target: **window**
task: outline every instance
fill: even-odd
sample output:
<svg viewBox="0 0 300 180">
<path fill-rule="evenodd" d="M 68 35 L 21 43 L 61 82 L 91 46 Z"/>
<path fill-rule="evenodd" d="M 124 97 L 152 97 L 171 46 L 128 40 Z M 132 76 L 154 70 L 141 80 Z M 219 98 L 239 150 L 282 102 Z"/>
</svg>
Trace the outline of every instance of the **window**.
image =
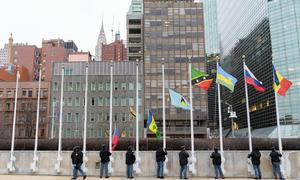
<svg viewBox="0 0 300 180">
<path fill-rule="evenodd" d="M 72 106 L 72 98 L 70 96 L 68 99 L 67 106 Z"/>
<path fill-rule="evenodd" d="M 80 118 L 79 113 L 75 113 L 75 122 L 79 122 Z"/>
<path fill-rule="evenodd" d="M 76 82 L 75 87 L 75 91 L 80 91 L 80 82 Z"/>
<path fill-rule="evenodd" d="M 58 83 L 56 82 L 54 82 L 53 87 L 53 91 L 58 91 Z"/>
<path fill-rule="evenodd" d="M 126 90 L 126 83 L 122 83 L 121 85 L 121 89 L 124 90 Z"/>
<path fill-rule="evenodd" d="M 99 91 L 103 91 L 104 89 L 103 84 L 104 83 L 100 82 L 98 84 L 98 89 Z"/>
<path fill-rule="evenodd" d="M 129 83 L 129 90 L 134 90 L 134 84 L 133 83 Z"/>
<path fill-rule="evenodd" d="M 4 91 L 0 90 L 0 97 L 3 97 L 3 92 Z"/>
<path fill-rule="evenodd" d="M 70 82 L 68 84 L 68 91 L 73 91 L 73 84 L 74 83 Z"/>
<path fill-rule="evenodd" d="M 106 99 L 106 106 L 110 106 L 110 98 L 108 96 Z"/>
<path fill-rule="evenodd" d="M 71 113 L 67 113 L 67 122 L 72 122 L 72 120 L 71 117 L 72 119 L 71 115 L 72 117 Z"/>
<path fill-rule="evenodd" d="M 138 90 L 142 90 L 142 83 L 139 82 L 138 85 Z"/>
<path fill-rule="evenodd" d="M 131 96 L 129 99 L 128 105 L 131 106 L 135 105 L 134 104 L 134 100 Z"/>
<path fill-rule="evenodd" d="M 126 99 L 127 98 L 123 97 L 121 99 L 121 106 L 126 106 Z"/>
<path fill-rule="evenodd" d="M 10 103 L 6 103 L 6 110 L 9 111 L 10 111 L 11 107 L 11 104 Z"/>
<path fill-rule="evenodd" d="M 64 75 L 72 75 L 72 69 L 65 69 L 64 71 Z"/>
<path fill-rule="evenodd" d="M 126 113 L 122 113 L 122 121 L 126 121 Z"/>
<path fill-rule="evenodd" d="M 97 83 L 93 82 L 91 84 L 91 91 L 96 91 L 96 84 Z"/>
<path fill-rule="evenodd" d="M 106 120 L 109 121 L 110 119 L 109 113 L 107 113 L 106 116 Z"/>
<path fill-rule="evenodd" d="M 12 91 L 8 90 L 7 93 L 7 97 L 12 97 Z"/>
<path fill-rule="evenodd" d="M 95 105 L 95 98 L 93 97 L 92 96 L 90 105 L 93 106 Z"/>
<path fill-rule="evenodd" d="M 25 111 L 26 105 L 25 103 L 21 103 L 21 111 Z"/>
<path fill-rule="evenodd" d="M 118 82 L 115 82 L 114 85 L 114 90 L 118 90 Z"/>
<path fill-rule="evenodd" d="M 98 97 L 98 106 L 103 106 L 103 98 L 102 97 Z"/>
<path fill-rule="evenodd" d="M 95 120 L 94 113 L 91 113 L 90 116 L 90 121 L 94 122 L 93 121 Z"/>
<path fill-rule="evenodd" d="M 101 112 L 99 113 L 98 114 L 98 121 L 102 121 L 103 119 L 103 113 Z"/>
<path fill-rule="evenodd" d="M 106 91 L 109 91 L 110 89 L 110 83 L 108 81 L 106 84 Z"/>
<path fill-rule="evenodd" d="M 22 91 L 22 96 L 25 97 L 27 96 L 27 91 L 25 90 Z"/>
<path fill-rule="evenodd" d="M 32 90 L 29 90 L 28 93 L 28 97 L 32 97 Z"/>
<path fill-rule="evenodd" d="M 77 97 L 75 99 L 75 106 L 80 106 L 80 99 L 81 98 Z"/>
<path fill-rule="evenodd" d="M 66 137 L 71 137 L 71 129 L 69 128 L 67 128 Z"/>
<path fill-rule="evenodd" d="M 116 113 L 114 116 L 114 120 L 117 121 L 118 119 L 118 117 Z"/>
<path fill-rule="evenodd" d="M 119 105 L 118 98 L 119 97 L 114 97 L 113 105 L 116 106 L 118 106 Z"/>
</svg>

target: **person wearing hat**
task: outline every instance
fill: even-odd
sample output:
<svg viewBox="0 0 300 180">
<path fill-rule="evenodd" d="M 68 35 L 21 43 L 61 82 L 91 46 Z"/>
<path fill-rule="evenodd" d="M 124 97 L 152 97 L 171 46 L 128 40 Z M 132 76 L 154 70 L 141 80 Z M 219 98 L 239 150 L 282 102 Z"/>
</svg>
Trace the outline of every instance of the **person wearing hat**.
<svg viewBox="0 0 300 180">
<path fill-rule="evenodd" d="M 213 153 L 212 153 L 210 157 L 212 160 L 214 166 L 215 172 L 215 179 L 219 179 L 217 178 L 220 177 L 223 179 L 224 179 L 224 177 L 221 166 L 222 162 L 221 158 L 222 160 L 222 158 L 220 153 L 219 153 L 217 148 L 215 148 Z"/>
<path fill-rule="evenodd" d="M 278 175 L 280 179 L 284 179 L 283 175 L 282 174 L 280 166 L 281 162 L 280 157 L 282 157 L 282 154 L 277 152 L 275 148 L 276 147 L 272 147 L 271 152 L 269 156 L 270 156 L 273 169 L 273 172 L 276 180 L 278 177 Z"/>
<path fill-rule="evenodd" d="M 180 150 L 179 155 L 180 171 L 180 179 L 188 179 L 187 175 L 188 163 L 188 159 L 189 155 L 186 151 L 185 146 L 181 146 L 181 152 Z"/>
<path fill-rule="evenodd" d="M 108 151 L 105 144 L 104 145 L 103 143 L 102 148 L 99 154 L 101 160 L 100 163 L 101 164 L 100 169 L 100 178 L 104 177 L 103 176 L 103 171 L 105 171 L 105 176 L 106 178 L 110 177 L 108 175 L 108 164 L 110 160 L 111 152 Z"/>
<path fill-rule="evenodd" d="M 126 154 L 126 159 L 125 161 L 127 170 L 126 168 L 126 174 L 127 178 L 132 179 L 133 177 L 133 165 L 136 159 L 132 148 L 133 147 L 129 146 L 127 151 Z"/>
<path fill-rule="evenodd" d="M 260 153 L 258 148 L 256 146 L 253 151 L 248 155 L 248 158 L 251 158 L 251 160 L 255 174 L 255 179 L 261 179 L 262 177 L 261 171 L 260 168 L 260 161 L 261 153 Z"/>
<path fill-rule="evenodd" d="M 73 170 L 73 175 L 72 180 L 77 179 L 77 175 L 78 171 L 82 174 L 84 180 L 85 178 L 86 180 L 86 175 L 84 171 L 81 168 L 81 166 L 83 162 L 83 154 L 80 147 L 79 146 L 75 146 L 73 149 L 73 151 L 71 155 Z"/>
</svg>

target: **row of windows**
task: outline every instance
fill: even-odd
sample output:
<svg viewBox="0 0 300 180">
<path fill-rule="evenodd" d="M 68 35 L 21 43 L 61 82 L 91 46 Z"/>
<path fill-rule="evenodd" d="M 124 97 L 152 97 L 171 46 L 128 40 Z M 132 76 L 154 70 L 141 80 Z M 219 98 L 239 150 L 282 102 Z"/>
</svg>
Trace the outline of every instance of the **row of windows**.
<svg viewBox="0 0 300 180">
<path fill-rule="evenodd" d="M 135 98 L 131 97 L 113 97 L 113 106 L 134 106 L 135 104 Z M 110 97 L 102 98 L 104 97 L 92 97 L 90 98 L 89 99 L 89 105 L 92 106 L 109 106 L 110 104 Z M 80 99 L 81 101 L 80 97 L 76 97 L 74 98 L 70 97 L 65 99 L 63 99 L 64 106 L 81 106 Z M 54 105 L 58 103 L 57 99 L 55 98 L 53 98 L 53 103 Z M 142 104 L 142 100 L 140 96 L 139 98 L 139 106 L 143 105 Z M 83 102 L 82 104 L 84 107 L 85 100 L 83 97 L 82 102 Z"/>
<path fill-rule="evenodd" d="M 106 113 L 101 112 L 97 113 L 89 113 L 87 118 L 90 122 L 101 121 L 108 121 L 110 120 L 110 116 L 109 113 Z M 77 113 L 73 113 L 69 112 L 70 113 L 66 113 L 65 117 L 63 114 L 65 121 L 63 122 L 80 122 L 82 118 L 82 123 L 84 120 L 84 114 Z M 112 121 L 121 121 L 126 122 L 124 121 L 134 120 L 135 118 L 129 113 L 115 113 L 114 112 Z M 141 117 L 140 115 L 139 117 Z"/>
<path fill-rule="evenodd" d="M 12 89 L 6 90 L 6 94 L 5 95 L 5 91 L 0 89 L 0 98 L 3 97 L 13 98 L 15 95 L 15 89 Z M 34 96 L 33 93 L 33 89 L 21 89 L 21 97 L 32 97 Z M 41 89 L 41 94 L 40 96 L 41 98 L 48 97 L 48 90 L 46 89 Z M 35 96 L 36 94 L 36 97 L 38 97 L 38 91 L 37 89 Z"/>
<path fill-rule="evenodd" d="M 91 91 L 110 91 L 110 82 L 106 82 L 106 83 L 101 82 L 95 83 L 97 82 L 90 82 L 92 83 L 88 83 L 88 89 Z M 81 91 L 81 87 L 82 85 L 82 90 L 85 90 L 85 83 L 75 82 L 65 82 L 64 85 L 64 89 L 67 91 Z M 121 82 L 123 83 L 115 82 L 114 81 L 113 88 L 115 90 L 135 90 L 135 83 L 129 83 Z M 59 84 L 58 82 L 54 82 L 53 87 L 53 91 L 58 91 L 59 89 Z M 142 89 L 142 85 L 140 82 L 138 85 L 140 90 Z"/>
</svg>

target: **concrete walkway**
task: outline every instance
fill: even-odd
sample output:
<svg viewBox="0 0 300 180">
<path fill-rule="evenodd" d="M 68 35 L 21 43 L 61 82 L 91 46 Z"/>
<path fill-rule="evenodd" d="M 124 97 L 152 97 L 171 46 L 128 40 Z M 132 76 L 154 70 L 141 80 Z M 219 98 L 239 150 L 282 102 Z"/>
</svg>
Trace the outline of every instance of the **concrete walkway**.
<svg viewBox="0 0 300 180">
<path fill-rule="evenodd" d="M 19 175 L 0 175 L 0 180 L 69 180 L 72 178 L 68 176 L 37 176 Z M 153 177 L 136 177 L 138 178 L 133 178 L 136 179 L 140 180 L 144 180 L 157 179 Z M 189 179 L 200 180 L 214 180 L 214 178 L 191 178 Z M 248 178 L 226 178 L 226 180 L 245 180 Z M 108 179 L 117 180 L 122 180 L 127 178 L 121 177 L 113 177 Z M 100 180 L 100 178 L 98 177 L 87 177 L 87 180 Z M 171 180 L 180 179 L 178 178 L 165 178 Z M 81 176 L 80 178 L 76 178 L 79 180 L 83 179 L 82 178 Z M 107 178 L 101 178 L 104 180 Z"/>
</svg>

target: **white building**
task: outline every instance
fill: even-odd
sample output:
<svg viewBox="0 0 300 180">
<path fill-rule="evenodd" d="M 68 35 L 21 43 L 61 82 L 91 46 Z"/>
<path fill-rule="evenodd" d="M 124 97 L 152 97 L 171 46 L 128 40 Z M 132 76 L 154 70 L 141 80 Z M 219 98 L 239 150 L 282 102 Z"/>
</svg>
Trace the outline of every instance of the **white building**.
<svg viewBox="0 0 300 180">
<path fill-rule="evenodd" d="M 98 37 L 97 44 L 95 50 L 95 61 L 101 61 L 102 59 L 102 45 L 107 43 L 106 40 L 106 38 L 103 25 L 103 21 L 102 19 L 102 23 L 100 32 Z"/>
</svg>

